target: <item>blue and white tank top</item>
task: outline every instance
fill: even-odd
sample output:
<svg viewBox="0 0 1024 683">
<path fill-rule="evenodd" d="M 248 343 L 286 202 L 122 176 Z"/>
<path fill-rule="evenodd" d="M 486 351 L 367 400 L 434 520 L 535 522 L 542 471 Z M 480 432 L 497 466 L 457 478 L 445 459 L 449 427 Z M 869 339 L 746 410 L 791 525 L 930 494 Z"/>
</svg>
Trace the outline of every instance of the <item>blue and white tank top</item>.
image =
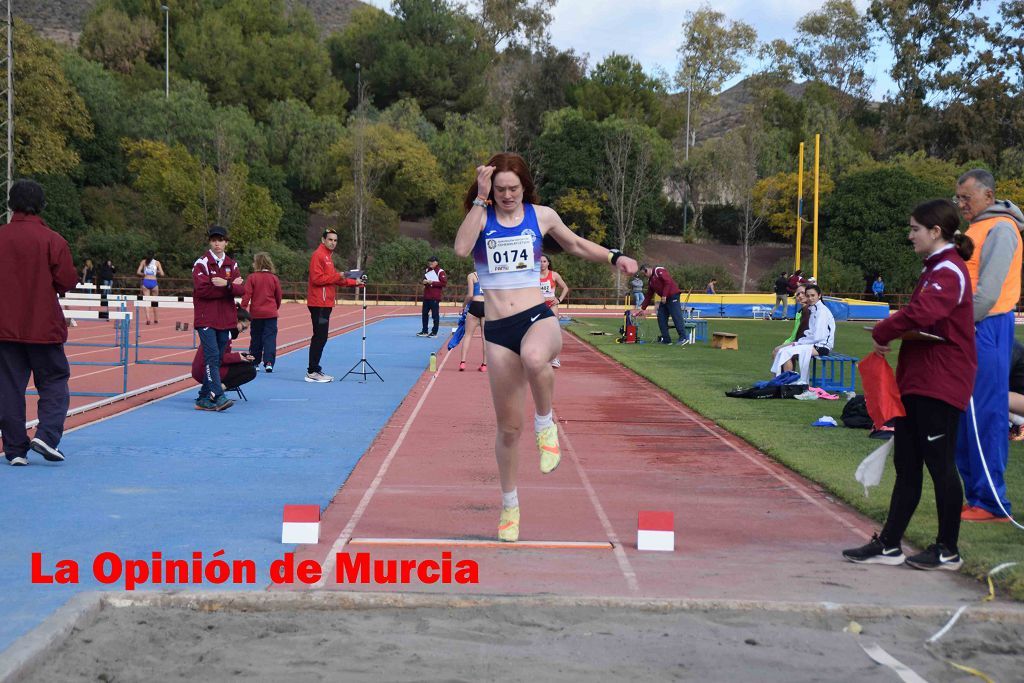
<svg viewBox="0 0 1024 683">
<path fill-rule="evenodd" d="M 474 297 L 483 296 L 483 290 L 479 280 L 479 274 L 474 281 L 473 288 L 473 292 L 472 296 Z"/>
<path fill-rule="evenodd" d="M 155 260 L 146 263 L 143 269 L 143 273 L 146 279 L 156 279 L 157 271 L 156 262 Z"/>
<path fill-rule="evenodd" d="M 480 285 L 485 290 L 507 290 L 539 287 L 540 260 L 542 253 L 542 237 L 533 205 L 524 202 L 524 218 L 516 227 L 506 227 L 499 224 L 493 207 L 488 207 L 486 223 L 473 249 L 473 254 Z"/>
</svg>

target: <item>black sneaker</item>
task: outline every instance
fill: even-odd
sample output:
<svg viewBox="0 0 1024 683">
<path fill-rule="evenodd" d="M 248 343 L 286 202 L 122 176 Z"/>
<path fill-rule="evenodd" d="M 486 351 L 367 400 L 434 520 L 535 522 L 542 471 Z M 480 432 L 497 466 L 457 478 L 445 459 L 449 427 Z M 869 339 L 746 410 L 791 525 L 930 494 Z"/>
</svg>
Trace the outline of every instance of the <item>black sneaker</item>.
<svg viewBox="0 0 1024 683">
<path fill-rule="evenodd" d="M 962 560 L 958 552 L 951 552 L 942 544 L 932 544 L 925 551 L 907 558 L 906 563 L 915 568 L 923 570 L 941 570 L 958 571 L 962 565 Z"/>
<path fill-rule="evenodd" d="M 8 463 L 12 466 L 25 466 L 29 465 L 27 457 L 23 456 L 15 456 L 8 459 Z"/>
<path fill-rule="evenodd" d="M 432 331 L 426 336 L 431 337 L 437 337 L 438 333 L 436 331 Z"/>
<path fill-rule="evenodd" d="M 416 336 L 421 337 L 426 337 L 428 336 L 428 332 L 427 331 L 424 331 L 417 333 Z"/>
<path fill-rule="evenodd" d="M 42 455 L 47 461 L 56 462 L 61 462 L 65 460 L 64 456 L 58 449 L 53 447 L 36 437 L 31 440 L 30 444 L 30 448 L 34 451 Z"/>
<path fill-rule="evenodd" d="M 868 544 L 860 547 L 845 550 L 841 553 L 845 559 L 855 563 L 897 565 L 904 563 L 905 558 L 900 547 L 886 548 L 875 533 Z"/>
</svg>

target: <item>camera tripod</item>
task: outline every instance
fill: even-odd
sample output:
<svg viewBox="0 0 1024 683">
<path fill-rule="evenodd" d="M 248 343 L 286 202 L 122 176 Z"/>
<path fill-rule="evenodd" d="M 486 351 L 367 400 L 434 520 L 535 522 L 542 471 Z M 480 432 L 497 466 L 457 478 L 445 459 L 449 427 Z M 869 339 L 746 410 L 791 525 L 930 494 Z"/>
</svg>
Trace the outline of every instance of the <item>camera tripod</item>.
<svg viewBox="0 0 1024 683">
<path fill-rule="evenodd" d="M 364 281 L 362 289 L 363 298 L 362 305 L 362 343 L 361 359 L 338 381 L 342 381 L 350 375 L 356 375 L 361 376 L 360 382 L 364 383 L 369 375 L 377 376 L 380 381 L 384 381 L 381 376 L 368 361 L 366 357 L 366 311 L 367 309 L 366 286 Z"/>
</svg>

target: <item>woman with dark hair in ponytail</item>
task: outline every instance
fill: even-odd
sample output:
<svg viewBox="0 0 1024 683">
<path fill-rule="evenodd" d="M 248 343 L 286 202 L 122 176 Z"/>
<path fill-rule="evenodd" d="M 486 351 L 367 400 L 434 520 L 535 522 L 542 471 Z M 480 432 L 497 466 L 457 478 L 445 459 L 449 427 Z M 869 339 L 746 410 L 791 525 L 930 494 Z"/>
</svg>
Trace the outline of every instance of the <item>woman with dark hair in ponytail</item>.
<svg viewBox="0 0 1024 683">
<path fill-rule="evenodd" d="M 973 253 L 974 243 L 959 231 L 960 218 L 955 206 L 949 200 L 934 200 L 918 205 L 911 214 L 908 237 L 916 254 L 923 259 L 924 268 L 908 304 L 873 328 L 874 352 L 888 354 L 891 342 L 911 332 L 925 332 L 942 340 L 904 339 L 899 350 L 896 379 L 907 416 L 895 420 L 894 449 L 895 481 L 886 523 L 867 545 L 843 551 L 843 556 L 851 562 L 896 565 L 905 563 L 919 569 L 958 570 L 962 564 L 958 544 L 963 491 L 954 458 L 960 417 L 970 401 L 977 367 L 971 281 L 964 261 Z M 925 466 L 933 479 L 938 516 L 937 540 L 923 552 L 904 559 L 900 541 L 920 500 Z"/>
</svg>

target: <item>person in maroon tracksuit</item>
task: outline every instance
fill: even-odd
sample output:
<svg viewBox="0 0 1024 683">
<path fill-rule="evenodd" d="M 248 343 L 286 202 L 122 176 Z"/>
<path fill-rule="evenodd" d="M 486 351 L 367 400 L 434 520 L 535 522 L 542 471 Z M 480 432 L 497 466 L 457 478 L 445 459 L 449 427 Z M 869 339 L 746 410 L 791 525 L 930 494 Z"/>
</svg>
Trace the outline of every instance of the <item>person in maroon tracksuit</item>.
<svg viewBox="0 0 1024 683">
<path fill-rule="evenodd" d="M 237 320 L 236 305 L 233 297 L 244 295 L 243 282 L 238 265 L 225 251 L 227 243 L 227 229 L 214 224 L 208 231 L 210 249 L 195 262 L 193 269 L 194 326 L 199 338 L 204 357 L 205 371 L 203 385 L 195 403 L 197 410 L 220 411 L 230 407 L 234 403 L 225 397 L 220 377 L 220 362 L 228 343 L 231 330 L 235 329 Z"/>
<path fill-rule="evenodd" d="M 649 278 L 646 295 L 636 315 L 641 318 L 645 316 L 647 308 L 653 300 L 655 293 L 663 298 L 657 310 L 657 317 L 660 333 L 660 344 L 670 344 L 671 340 L 669 335 L 668 318 L 671 317 L 679 335 L 680 346 L 686 344 L 688 339 L 685 331 L 683 315 L 679 301 L 681 290 L 665 267 L 642 264 L 639 269 Z"/>
<path fill-rule="evenodd" d="M 251 354 L 233 352 L 230 341 L 235 339 L 249 328 L 251 316 L 244 308 L 238 308 L 236 328 L 230 331 L 230 338 L 221 357 L 219 374 L 222 385 L 230 391 L 251 381 L 256 377 L 257 372 Z M 202 348 L 196 350 L 192 363 L 192 376 L 196 382 L 203 384 L 205 375 L 205 358 Z"/>
<path fill-rule="evenodd" d="M 0 290 L 4 297 L 3 312 L 0 316 L 0 427 L 6 460 L 13 466 L 28 465 L 27 453 L 30 448 L 52 462 L 64 461 L 64 456 L 57 447 L 61 439 L 70 398 L 68 385 L 70 370 L 64 347 L 68 334 L 66 321 L 56 296 L 76 287 L 78 279 L 67 242 L 39 217 L 45 203 L 45 192 L 35 181 L 21 179 L 15 182 L 9 191 L 8 206 L 13 213 L 11 222 L 0 228 Z M 26 414 L 25 395 L 30 373 L 39 395 L 38 406 L 39 422 L 34 439 L 29 440 L 25 426 Z"/>
<path fill-rule="evenodd" d="M 267 252 L 259 252 L 254 255 L 253 272 L 245 281 L 241 306 L 248 311 L 252 318 L 252 329 L 249 353 L 253 358 L 253 365 L 263 364 L 266 372 L 271 374 L 276 358 L 276 348 L 278 328 L 278 315 L 283 296 L 280 281 L 275 272 L 273 261 Z"/>
<path fill-rule="evenodd" d="M 447 274 L 439 265 L 437 256 L 430 256 L 421 283 L 424 287 L 421 311 L 422 323 L 422 330 L 416 335 L 422 337 L 436 337 L 439 329 L 439 318 L 440 302 L 443 297 L 443 290 L 447 283 Z M 432 316 L 432 327 L 428 333 L 429 316 Z"/>
<path fill-rule="evenodd" d="M 888 353 L 891 342 L 910 332 L 922 332 L 939 337 L 942 341 L 905 339 L 900 345 L 896 379 L 907 416 L 895 420 L 894 457 L 896 476 L 888 516 L 882 531 L 866 545 L 843 551 L 843 556 L 852 562 L 896 565 L 904 563 L 901 539 L 920 500 L 925 466 L 933 479 L 938 516 L 937 541 L 922 552 L 904 559 L 906 563 L 914 568 L 956 570 L 962 565 L 958 544 L 963 491 L 954 459 L 960 418 L 971 397 L 977 368 L 971 281 L 965 263 L 975 249 L 972 240 L 959 232 L 960 217 L 956 208 L 949 200 L 933 200 L 917 206 L 911 214 L 909 238 L 917 255 L 923 258 L 924 269 L 907 305 L 875 326 L 872 333 L 876 353 Z"/>
</svg>

